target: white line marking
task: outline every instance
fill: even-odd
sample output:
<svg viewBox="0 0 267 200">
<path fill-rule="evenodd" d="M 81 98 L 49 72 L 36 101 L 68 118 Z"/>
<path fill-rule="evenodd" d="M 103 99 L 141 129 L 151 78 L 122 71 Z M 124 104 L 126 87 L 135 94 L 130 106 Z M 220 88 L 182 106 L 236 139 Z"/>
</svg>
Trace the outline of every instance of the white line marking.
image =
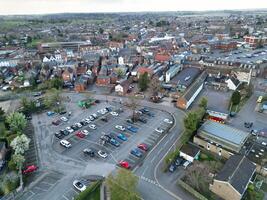
<svg viewBox="0 0 267 200">
<path fill-rule="evenodd" d="M 67 200 L 70 200 L 64 195 L 62 195 L 63 198 Z"/>
</svg>

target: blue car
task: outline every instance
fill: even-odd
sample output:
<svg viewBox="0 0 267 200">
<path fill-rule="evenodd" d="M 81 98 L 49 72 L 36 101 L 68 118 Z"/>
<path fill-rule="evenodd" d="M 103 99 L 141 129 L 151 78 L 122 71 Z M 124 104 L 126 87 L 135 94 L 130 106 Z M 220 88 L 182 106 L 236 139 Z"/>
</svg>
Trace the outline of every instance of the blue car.
<svg viewBox="0 0 267 200">
<path fill-rule="evenodd" d="M 135 156 L 140 158 L 140 156 L 141 158 L 143 154 L 142 153 L 139 149 L 136 148 L 132 150 L 131 151 L 130 153 Z"/>
<path fill-rule="evenodd" d="M 110 144 L 111 144 L 115 146 L 115 147 L 119 147 L 120 145 L 120 143 L 116 140 L 113 138 L 111 140 L 110 138 L 110 142 L 109 140 Z"/>
<path fill-rule="evenodd" d="M 117 135 L 118 138 L 124 141 L 127 141 L 127 138 L 124 134 L 120 133 L 121 134 Z"/>
<path fill-rule="evenodd" d="M 137 127 L 131 126 L 127 126 L 127 130 L 128 130 L 134 133 L 137 133 L 138 129 Z"/>
<path fill-rule="evenodd" d="M 47 116 L 51 116 L 55 114 L 56 113 L 52 111 L 48 111 L 47 114 Z"/>
</svg>

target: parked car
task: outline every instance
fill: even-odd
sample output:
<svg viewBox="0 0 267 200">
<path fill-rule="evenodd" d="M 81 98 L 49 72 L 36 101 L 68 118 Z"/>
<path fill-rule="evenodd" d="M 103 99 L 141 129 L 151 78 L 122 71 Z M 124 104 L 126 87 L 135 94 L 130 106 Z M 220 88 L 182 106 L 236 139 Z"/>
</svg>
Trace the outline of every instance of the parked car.
<svg viewBox="0 0 267 200">
<path fill-rule="evenodd" d="M 124 126 L 120 125 L 116 125 L 115 128 L 119 130 L 124 131 L 126 130 Z"/>
<path fill-rule="evenodd" d="M 184 162 L 183 166 L 185 170 L 191 163 L 192 162 L 187 161 L 185 162 Z"/>
<path fill-rule="evenodd" d="M 70 133 L 73 133 L 74 131 L 75 130 L 70 127 L 66 127 L 66 129 L 64 129 Z"/>
<path fill-rule="evenodd" d="M 69 132 L 66 130 L 61 130 L 58 132 L 65 136 L 69 135 Z"/>
<path fill-rule="evenodd" d="M 54 134 L 56 138 L 57 137 L 59 139 L 65 138 L 63 137 L 65 136 L 61 133 L 59 132 Z"/>
<path fill-rule="evenodd" d="M 150 112 L 148 108 L 145 107 L 139 110 L 143 113 L 147 113 Z"/>
<path fill-rule="evenodd" d="M 143 123 L 147 123 L 147 120 L 145 118 L 141 117 L 139 117 L 138 120 L 139 121 Z"/>
<path fill-rule="evenodd" d="M 95 152 L 91 149 L 90 149 L 87 148 L 83 150 L 83 152 L 85 155 L 89 155 L 90 157 L 94 157 L 95 156 Z"/>
<path fill-rule="evenodd" d="M 136 148 L 132 150 L 131 149 L 130 153 L 135 156 L 140 158 L 140 156 L 141 158 L 143 154 L 142 153 L 138 148 Z"/>
<path fill-rule="evenodd" d="M 68 118 L 66 117 L 61 117 L 61 119 L 60 117 L 61 121 L 66 122 L 68 121 Z"/>
<path fill-rule="evenodd" d="M 92 121 L 90 119 L 86 118 L 85 120 L 84 118 L 84 122 L 87 124 L 88 124 Z"/>
<path fill-rule="evenodd" d="M 63 115 L 67 113 L 68 112 L 64 111 L 62 111 L 58 114 Z"/>
<path fill-rule="evenodd" d="M 90 121 L 94 121 L 96 119 L 91 115 L 88 117 Z"/>
<path fill-rule="evenodd" d="M 79 129 L 76 125 L 71 125 L 71 129 L 73 129 L 75 131 Z"/>
<path fill-rule="evenodd" d="M 177 157 L 175 161 L 175 165 L 178 166 L 180 166 L 184 164 L 185 160 L 181 157 Z"/>
<path fill-rule="evenodd" d="M 127 141 L 127 137 L 123 134 L 121 133 L 116 136 L 123 141 Z"/>
<path fill-rule="evenodd" d="M 109 113 L 113 116 L 118 116 L 118 113 L 113 111 Z"/>
<path fill-rule="evenodd" d="M 171 173 L 175 171 L 177 167 L 176 166 L 174 163 L 171 163 L 169 167 L 169 172 L 171 172 Z"/>
<path fill-rule="evenodd" d="M 75 123 L 75 126 L 79 128 L 83 127 L 81 126 L 83 125 L 79 123 Z"/>
<path fill-rule="evenodd" d="M 120 145 L 120 144 L 116 139 L 112 138 L 111 138 L 109 142 L 111 142 L 109 143 L 116 147 L 119 147 Z"/>
<path fill-rule="evenodd" d="M 119 166 L 123 167 L 121 168 L 130 169 L 131 168 L 130 164 L 126 161 L 121 160 L 120 162 L 119 160 Z"/>
<path fill-rule="evenodd" d="M 80 181 L 78 180 L 74 180 L 73 183 L 74 188 L 81 192 L 85 191 L 87 187 Z"/>
<path fill-rule="evenodd" d="M 101 158 L 107 158 L 108 154 L 105 152 L 101 150 L 100 151 L 99 149 L 98 154 Z"/>
<path fill-rule="evenodd" d="M 137 127 L 131 126 L 127 126 L 127 130 L 128 130 L 134 133 L 137 133 L 138 129 Z"/>
<path fill-rule="evenodd" d="M 159 133 L 163 133 L 164 131 L 164 130 L 160 128 L 156 128 L 155 131 Z"/>
<path fill-rule="evenodd" d="M 56 113 L 52 111 L 48 111 L 47 114 L 47 116 L 51 116 L 55 114 Z"/>
<path fill-rule="evenodd" d="M 80 138 L 84 138 L 86 136 L 80 131 L 78 131 L 78 133 L 77 131 L 75 135 Z"/>
<path fill-rule="evenodd" d="M 98 115 L 94 113 L 94 114 L 91 115 L 95 118 L 93 119 L 96 119 L 98 118 Z"/>
<path fill-rule="evenodd" d="M 133 120 L 129 118 L 130 119 L 128 119 L 125 121 L 131 124 L 134 124 L 134 121 Z"/>
<path fill-rule="evenodd" d="M 155 114 L 151 112 L 147 112 L 149 113 L 144 113 L 148 116 L 151 117 L 155 117 Z"/>
<path fill-rule="evenodd" d="M 172 124 L 173 123 L 169 118 L 168 120 L 167 118 L 163 120 L 165 123 Z"/>
<path fill-rule="evenodd" d="M 22 172 L 24 175 L 25 173 L 25 175 L 36 171 L 38 168 L 36 165 L 29 165 L 31 166 L 27 166 Z"/>
<path fill-rule="evenodd" d="M 60 124 L 60 120 L 58 119 L 54 120 L 52 122 L 53 125 L 58 126 Z"/>
<path fill-rule="evenodd" d="M 244 122 L 244 126 L 247 128 L 251 128 L 253 126 L 253 122 Z"/>
<path fill-rule="evenodd" d="M 71 143 L 69 141 L 65 140 L 61 140 L 60 143 L 61 145 L 67 148 L 70 148 L 71 147 Z"/>
<path fill-rule="evenodd" d="M 257 136 L 258 132 L 257 130 L 253 129 L 252 128 L 251 133 L 252 135 Z"/>
<path fill-rule="evenodd" d="M 95 124 L 91 124 L 90 123 L 89 128 L 95 130 L 96 129 L 96 125 Z"/>
<path fill-rule="evenodd" d="M 85 130 L 80 131 L 85 135 L 87 135 L 85 136 L 89 135 L 89 131 Z"/>
<path fill-rule="evenodd" d="M 148 151 L 149 148 L 147 144 L 143 143 L 142 143 L 137 146 L 137 147 L 142 150 L 144 151 Z"/>
</svg>

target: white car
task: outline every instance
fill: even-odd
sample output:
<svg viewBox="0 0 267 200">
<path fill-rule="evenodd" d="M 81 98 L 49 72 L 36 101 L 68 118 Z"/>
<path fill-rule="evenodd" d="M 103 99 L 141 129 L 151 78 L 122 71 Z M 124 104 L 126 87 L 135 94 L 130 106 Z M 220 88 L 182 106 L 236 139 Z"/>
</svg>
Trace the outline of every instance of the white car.
<svg viewBox="0 0 267 200">
<path fill-rule="evenodd" d="M 113 111 L 109 113 L 113 116 L 118 116 L 118 113 Z"/>
<path fill-rule="evenodd" d="M 61 140 L 60 143 L 61 145 L 67 148 L 70 148 L 71 147 L 71 143 L 69 141 L 65 140 Z"/>
<path fill-rule="evenodd" d="M 107 158 L 107 156 L 108 156 L 106 152 L 100 150 L 99 149 L 98 154 L 101 158 Z"/>
<path fill-rule="evenodd" d="M 75 126 L 81 128 L 83 126 L 79 123 L 75 123 Z"/>
<path fill-rule="evenodd" d="M 90 119 L 86 118 L 85 120 L 84 118 L 84 122 L 88 124 L 92 121 Z"/>
<path fill-rule="evenodd" d="M 94 113 L 94 114 L 91 115 L 96 119 L 98 118 L 97 114 Z"/>
<path fill-rule="evenodd" d="M 116 125 L 115 128 L 119 130 L 124 131 L 126 130 L 125 127 L 120 125 Z"/>
<path fill-rule="evenodd" d="M 156 128 L 155 131 L 159 133 L 163 133 L 164 131 L 164 130 L 160 128 Z"/>
<path fill-rule="evenodd" d="M 90 128 L 94 130 L 96 129 L 96 125 L 94 124 L 90 124 L 89 127 Z"/>
<path fill-rule="evenodd" d="M 63 122 L 67 122 L 68 120 L 68 118 L 66 117 L 62 117 L 60 118 Z"/>
<path fill-rule="evenodd" d="M 174 123 L 170 120 L 166 118 L 165 120 L 164 118 L 164 122 L 170 124 Z"/>
<path fill-rule="evenodd" d="M 69 133 L 73 133 L 75 131 L 70 127 L 66 127 L 66 129 Z"/>
<path fill-rule="evenodd" d="M 87 135 L 85 136 L 89 135 L 89 131 L 85 130 L 80 131 L 83 133 L 81 134 Z"/>
<path fill-rule="evenodd" d="M 85 186 L 81 181 L 77 180 L 74 180 L 73 183 L 74 188 L 81 192 L 85 191 L 87 187 L 86 188 L 86 184 Z"/>
<path fill-rule="evenodd" d="M 88 117 L 90 121 L 93 121 L 94 119 L 95 118 L 91 115 Z"/>
</svg>

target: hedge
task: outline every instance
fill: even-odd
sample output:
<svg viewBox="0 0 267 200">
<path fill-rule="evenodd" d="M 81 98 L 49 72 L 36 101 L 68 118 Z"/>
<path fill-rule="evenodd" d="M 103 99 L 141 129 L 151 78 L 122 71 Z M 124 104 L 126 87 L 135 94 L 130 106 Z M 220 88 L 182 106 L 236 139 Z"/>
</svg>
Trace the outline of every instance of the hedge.
<svg viewBox="0 0 267 200">
<path fill-rule="evenodd" d="M 76 200 L 88 200 L 90 199 L 90 195 L 102 184 L 102 181 L 98 181 L 94 183 L 84 191 L 79 194 L 75 199 Z"/>
<path fill-rule="evenodd" d="M 181 180 L 179 180 L 178 182 L 178 186 L 179 185 L 183 188 L 188 192 L 190 193 L 195 197 L 200 200 L 209 200 L 201 194 L 195 190 L 190 186 L 183 181 Z"/>
</svg>

